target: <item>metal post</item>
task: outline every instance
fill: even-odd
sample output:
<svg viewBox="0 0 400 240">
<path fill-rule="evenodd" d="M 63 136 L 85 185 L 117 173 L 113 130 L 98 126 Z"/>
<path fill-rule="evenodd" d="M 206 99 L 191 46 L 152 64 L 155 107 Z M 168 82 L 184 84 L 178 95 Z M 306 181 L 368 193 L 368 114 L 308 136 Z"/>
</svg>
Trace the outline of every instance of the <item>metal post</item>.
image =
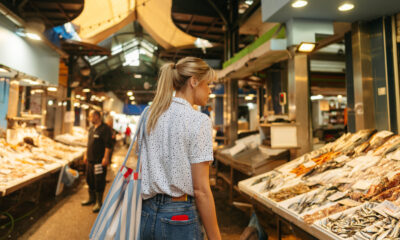
<svg viewBox="0 0 400 240">
<path fill-rule="evenodd" d="M 301 55 L 296 55 L 288 61 L 288 91 L 289 117 L 291 120 L 295 120 L 298 125 L 297 130 L 297 143 L 300 148 L 296 155 L 302 155 L 310 151 L 311 147 L 311 141 L 312 137 L 311 130 L 310 116 L 309 77 L 309 66 L 308 55 L 304 54 L 299 54 Z"/>
</svg>

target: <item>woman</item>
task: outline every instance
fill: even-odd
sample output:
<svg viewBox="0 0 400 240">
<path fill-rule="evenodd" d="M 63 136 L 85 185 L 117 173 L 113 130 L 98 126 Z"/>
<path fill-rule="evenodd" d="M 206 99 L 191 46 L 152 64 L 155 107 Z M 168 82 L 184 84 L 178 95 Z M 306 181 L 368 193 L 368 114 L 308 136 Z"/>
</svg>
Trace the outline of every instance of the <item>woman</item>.
<svg viewBox="0 0 400 240">
<path fill-rule="evenodd" d="M 212 138 L 212 125 L 208 116 L 193 109 L 193 105 L 206 106 L 210 92 L 208 84 L 216 78 L 215 72 L 201 58 L 187 57 L 175 63 L 168 63 L 161 67 L 156 95 L 150 108 L 146 124 L 146 133 L 141 141 L 142 181 L 142 189 L 143 203 L 141 221 L 141 239 L 172 239 L 176 240 L 185 239 L 203 239 L 202 224 L 209 240 L 221 239 L 216 216 L 214 201 L 209 183 L 209 162 L 213 161 Z M 172 96 L 175 90 L 175 97 Z"/>
</svg>

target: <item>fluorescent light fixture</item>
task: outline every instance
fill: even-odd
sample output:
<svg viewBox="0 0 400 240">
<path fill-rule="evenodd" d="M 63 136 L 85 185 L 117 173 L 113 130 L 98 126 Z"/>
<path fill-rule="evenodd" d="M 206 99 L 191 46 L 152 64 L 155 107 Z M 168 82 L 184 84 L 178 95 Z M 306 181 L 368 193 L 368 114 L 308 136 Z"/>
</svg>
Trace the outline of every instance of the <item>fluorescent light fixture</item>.
<svg viewBox="0 0 400 240">
<path fill-rule="evenodd" d="M 315 43 L 307 42 L 303 42 L 301 43 L 300 43 L 297 49 L 298 52 L 304 52 L 308 53 L 313 51 L 314 50 L 316 45 Z"/>
<path fill-rule="evenodd" d="M 307 1 L 303 0 L 297 0 L 293 2 L 291 6 L 294 8 L 300 8 L 305 7 L 308 3 Z"/>
<path fill-rule="evenodd" d="M 216 96 L 216 94 L 211 94 L 210 93 L 209 98 L 215 98 Z"/>
<path fill-rule="evenodd" d="M 89 109 L 89 106 L 87 104 L 83 104 L 82 107 L 84 109 Z"/>
<path fill-rule="evenodd" d="M 253 97 L 249 95 L 247 96 L 245 96 L 245 100 L 249 101 L 253 100 Z"/>
<path fill-rule="evenodd" d="M 87 93 L 91 91 L 90 90 L 89 88 L 85 88 L 84 90 L 83 88 L 83 92 Z"/>
<path fill-rule="evenodd" d="M 25 78 L 26 79 L 22 79 L 20 80 L 26 83 L 26 84 L 33 85 L 37 85 L 40 83 L 38 82 L 37 82 L 31 79 Z"/>
<path fill-rule="evenodd" d="M 55 103 L 54 102 L 53 100 L 49 100 L 48 103 L 49 106 L 51 106 Z"/>
<path fill-rule="evenodd" d="M 314 95 L 309 98 L 312 100 L 319 100 L 323 99 L 323 96 L 321 95 Z"/>
<path fill-rule="evenodd" d="M 57 91 L 57 87 L 49 87 L 48 86 L 47 91 L 52 92 L 56 92 Z"/>
<path fill-rule="evenodd" d="M 135 97 L 134 96 L 130 96 L 129 99 L 131 100 L 135 100 Z"/>
<path fill-rule="evenodd" d="M 132 96 L 133 94 L 133 92 L 132 91 L 128 91 L 127 94 L 127 96 Z"/>
<path fill-rule="evenodd" d="M 137 78 L 142 78 L 142 75 L 140 74 L 134 74 L 134 77 Z"/>
<path fill-rule="evenodd" d="M 338 8 L 338 10 L 343 12 L 352 10 L 354 8 L 354 4 L 350 3 L 345 3 L 341 4 Z"/>
<path fill-rule="evenodd" d="M 27 37 L 30 39 L 38 41 L 42 39 L 41 38 L 38 34 L 29 32 L 27 32 L 26 34 L 26 38 Z"/>
</svg>

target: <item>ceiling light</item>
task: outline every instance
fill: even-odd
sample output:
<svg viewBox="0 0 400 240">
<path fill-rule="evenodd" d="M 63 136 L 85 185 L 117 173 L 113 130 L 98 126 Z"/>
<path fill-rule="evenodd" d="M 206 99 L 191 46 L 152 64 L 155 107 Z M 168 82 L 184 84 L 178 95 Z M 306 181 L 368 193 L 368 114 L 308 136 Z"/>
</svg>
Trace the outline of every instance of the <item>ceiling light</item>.
<svg viewBox="0 0 400 240">
<path fill-rule="evenodd" d="M 321 95 L 313 95 L 315 96 L 311 96 L 310 99 L 313 100 L 319 100 L 323 99 L 323 96 Z"/>
<path fill-rule="evenodd" d="M 81 99 L 81 95 L 77 94 L 79 95 L 75 95 L 75 97 L 79 99 L 80 97 Z"/>
<path fill-rule="evenodd" d="M 142 78 L 142 75 L 140 74 L 134 74 L 134 77 L 137 78 Z"/>
<path fill-rule="evenodd" d="M 253 100 L 253 97 L 249 95 L 250 96 L 245 96 L 245 100 L 249 101 Z"/>
<path fill-rule="evenodd" d="M 62 106 L 62 104 L 64 103 L 60 102 L 59 101 L 58 106 Z"/>
<path fill-rule="evenodd" d="M 87 93 L 91 91 L 90 90 L 89 88 L 85 88 L 84 90 L 83 88 L 83 92 Z"/>
<path fill-rule="evenodd" d="M 49 106 L 51 106 L 55 103 L 54 102 L 53 100 L 49 100 L 48 103 Z"/>
<path fill-rule="evenodd" d="M 338 7 L 338 10 L 343 12 L 352 10 L 354 8 L 354 4 L 350 3 L 344 3 Z"/>
<path fill-rule="evenodd" d="M 338 95 L 337 97 L 338 99 L 342 99 L 344 97 L 342 95 Z"/>
<path fill-rule="evenodd" d="M 128 91 L 127 94 L 128 96 L 132 96 L 133 94 L 133 92 L 132 91 Z"/>
<path fill-rule="evenodd" d="M 315 43 L 307 42 L 304 42 L 300 43 L 300 44 L 297 49 L 298 52 L 304 52 L 308 53 L 313 51 L 314 50 L 316 45 Z"/>
<path fill-rule="evenodd" d="M 135 101 L 131 101 L 131 104 L 134 105 L 137 103 Z"/>
<path fill-rule="evenodd" d="M 41 38 L 38 34 L 29 32 L 27 32 L 26 35 L 27 37 L 33 40 L 39 41 L 40 39 L 41 41 Z"/>
<path fill-rule="evenodd" d="M 76 102 L 75 104 L 74 102 L 74 107 L 79 107 L 80 105 L 80 103 Z"/>
<path fill-rule="evenodd" d="M 18 85 L 19 83 L 17 80 L 13 80 L 9 83 L 12 85 Z"/>
<path fill-rule="evenodd" d="M 86 97 L 82 96 L 81 95 L 80 100 L 85 101 L 86 99 Z"/>
<path fill-rule="evenodd" d="M 63 101 L 63 106 L 67 106 L 67 101 L 65 101 L 64 103 Z"/>
<path fill-rule="evenodd" d="M 129 98 L 130 100 L 134 100 L 136 98 L 134 96 L 130 96 Z"/>
<path fill-rule="evenodd" d="M 40 83 L 38 82 L 37 82 L 31 79 L 25 78 L 26 79 L 22 79 L 20 80 L 26 83 L 26 84 L 33 85 L 37 85 Z"/>
<path fill-rule="evenodd" d="M 298 0 L 292 3 L 292 5 L 293 8 L 300 8 L 305 7 L 308 3 L 307 1 L 303 0 Z"/>
<path fill-rule="evenodd" d="M 151 106 L 153 102 L 151 101 L 152 102 L 148 102 L 148 105 Z"/>
<path fill-rule="evenodd" d="M 210 93 L 209 98 L 215 98 L 217 96 L 215 94 L 211 94 Z"/>
<path fill-rule="evenodd" d="M 57 91 L 57 87 L 49 87 L 48 86 L 47 91 L 52 92 L 56 92 Z"/>
</svg>

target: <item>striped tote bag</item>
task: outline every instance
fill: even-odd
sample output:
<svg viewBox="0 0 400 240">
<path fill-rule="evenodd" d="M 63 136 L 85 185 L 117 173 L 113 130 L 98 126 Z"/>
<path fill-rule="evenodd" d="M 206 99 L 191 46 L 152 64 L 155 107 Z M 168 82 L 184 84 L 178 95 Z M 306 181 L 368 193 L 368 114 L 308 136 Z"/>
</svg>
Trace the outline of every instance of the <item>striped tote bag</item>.
<svg viewBox="0 0 400 240">
<path fill-rule="evenodd" d="M 134 143 L 138 138 L 143 140 L 147 112 L 149 108 L 146 108 L 141 116 L 133 139 L 131 143 L 121 169 L 116 176 L 93 226 L 89 238 L 92 240 L 109 240 L 113 239 L 118 240 L 133 239 L 138 240 L 140 237 L 140 224 L 142 204 L 140 171 L 140 153 L 141 145 L 139 140 L 138 144 L 139 152 L 137 165 L 135 173 L 131 168 L 126 167 L 126 163 L 132 150 Z"/>
</svg>

